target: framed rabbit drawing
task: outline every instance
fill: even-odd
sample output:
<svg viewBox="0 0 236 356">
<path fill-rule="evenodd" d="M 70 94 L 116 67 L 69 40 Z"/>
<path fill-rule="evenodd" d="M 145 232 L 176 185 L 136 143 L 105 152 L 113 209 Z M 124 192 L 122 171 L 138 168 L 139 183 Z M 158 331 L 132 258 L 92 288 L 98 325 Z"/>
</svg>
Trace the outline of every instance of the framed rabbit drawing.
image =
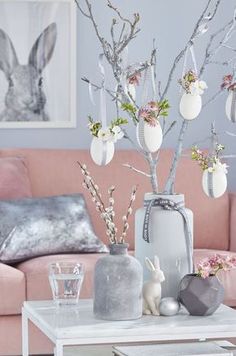
<svg viewBox="0 0 236 356">
<path fill-rule="evenodd" d="M 0 0 L 0 128 L 63 128 L 76 126 L 76 10 L 74 0 Z"/>
</svg>

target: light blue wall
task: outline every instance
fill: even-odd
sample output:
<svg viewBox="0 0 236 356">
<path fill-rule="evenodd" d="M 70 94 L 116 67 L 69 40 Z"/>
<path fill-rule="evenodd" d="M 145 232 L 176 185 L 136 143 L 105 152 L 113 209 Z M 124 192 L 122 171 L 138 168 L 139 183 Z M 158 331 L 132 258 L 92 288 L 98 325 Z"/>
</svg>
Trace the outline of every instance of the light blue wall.
<svg viewBox="0 0 236 356">
<path fill-rule="evenodd" d="M 139 11 L 141 18 L 140 26 L 142 30 L 129 49 L 129 56 L 131 61 L 140 61 L 146 59 L 152 46 L 152 38 L 156 38 L 158 50 L 158 77 L 165 82 L 166 77 L 174 57 L 179 50 L 183 47 L 191 32 L 198 16 L 205 5 L 207 0 L 164 0 L 120 0 L 114 2 L 128 15 Z M 77 96 L 78 106 L 77 117 L 78 123 L 76 129 L 0 129 L 0 147 L 84 148 L 88 148 L 91 140 L 87 129 L 87 114 L 92 113 L 95 118 L 99 107 L 92 107 L 88 97 L 87 85 L 79 79 L 84 75 L 90 77 L 95 81 L 99 79 L 99 74 L 97 68 L 97 60 L 98 54 L 101 50 L 90 23 L 78 12 L 77 39 L 78 64 L 77 77 L 77 86 L 78 92 Z M 219 131 L 229 130 L 236 132 L 236 125 L 229 122 L 225 115 L 224 105 L 225 107 L 226 93 L 213 104 L 205 109 L 199 118 L 190 124 L 185 143 L 186 147 L 208 135 L 211 120 L 215 120 Z M 99 28 L 105 37 L 109 35 L 111 11 L 105 7 L 106 0 L 92 1 Z M 205 96 L 206 99 L 219 85 L 224 72 L 224 68 L 214 65 L 209 68 L 204 78 L 208 82 L 209 89 Z M 220 9 L 213 25 L 214 29 L 221 26 L 233 15 L 233 9 L 236 4 L 236 0 L 223 0 Z M 178 118 L 177 111 L 179 96 L 179 89 L 176 83 L 182 72 L 182 67 L 180 66 L 169 95 L 169 99 L 172 107 L 169 120 Z M 208 34 L 197 41 L 196 48 L 197 62 L 201 63 L 204 47 L 208 38 Z M 236 168 L 236 159 L 228 162 L 232 166 L 229 176 L 229 182 L 230 188 L 236 190 Z M 227 147 L 229 153 L 236 153 L 236 138 L 225 137 L 221 140 Z M 174 147 L 179 126 L 169 135 L 165 143 L 164 147 Z M 123 141 L 118 144 L 119 148 L 130 147 L 128 143 Z M 114 112 L 109 106 L 109 111 L 111 118 Z M 128 131 L 133 134 L 133 127 Z"/>
</svg>

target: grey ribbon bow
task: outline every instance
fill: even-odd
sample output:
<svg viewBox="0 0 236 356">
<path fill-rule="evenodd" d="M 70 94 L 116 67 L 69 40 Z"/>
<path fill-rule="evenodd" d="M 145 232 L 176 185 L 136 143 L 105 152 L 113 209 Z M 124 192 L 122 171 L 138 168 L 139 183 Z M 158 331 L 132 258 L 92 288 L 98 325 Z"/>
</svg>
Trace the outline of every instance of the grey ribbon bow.
<svg viewBox="0 0 236 356">
<path fill-rule="evenodd" d="M 146 209 L 144 220 L 143 231 L 143 239 L 148 243 L 150 243 L 149 232 L 149 223 L 152 207 L 160 207 L 164 209 L 165 210 L 173 211 L 177 211 L 182 215 L 184 222 L 185 239 L 188 258 L 189 272 L 193 272 L 193 260 L 192 255 L 193 247 L 192 238 L 192 234 L 189 222 L 188 216 L 187 216 L 183 201 L 176 203 L 173 201 L 169 199 L 157 198 L 158 199 L 153 199 L 149 201 L 144 201 L 144 205 Z"/>
</svg>

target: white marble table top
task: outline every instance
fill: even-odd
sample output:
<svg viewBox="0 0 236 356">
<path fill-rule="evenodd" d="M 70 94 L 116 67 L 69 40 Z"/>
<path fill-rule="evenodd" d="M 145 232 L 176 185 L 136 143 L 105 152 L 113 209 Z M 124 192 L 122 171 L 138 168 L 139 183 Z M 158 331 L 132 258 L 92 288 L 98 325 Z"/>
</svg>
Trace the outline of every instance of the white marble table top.
<svg viewBox="0 0 236 356">
<path fill-rule="evenodd" d="M 108 321 L 98 320 L 94 318 L 92 308 L 92 300 L 80 300 L 78 307 L 67 306 L 58 308 L 52 301 L 36 301 L 24 303 L 24 311 L 31 320 L 48 335 L 53 340 L 57 339 L 70 340 L 75 339 L 80 340 L 80 344 L 92 343 L 96 344 L 103 343 L 142 342 L 173 340 L 181 340 L 213 338 L 215 339 L 220 338 L 236 337 L 236 311 L 228 307 L 223 305 L 211 316 L 199 317 L 193 316 L 189 316 L 183 308 L 177 316 L 168 317 L 144 316 L 140 319 L 131 321 Z"/>
</svg>

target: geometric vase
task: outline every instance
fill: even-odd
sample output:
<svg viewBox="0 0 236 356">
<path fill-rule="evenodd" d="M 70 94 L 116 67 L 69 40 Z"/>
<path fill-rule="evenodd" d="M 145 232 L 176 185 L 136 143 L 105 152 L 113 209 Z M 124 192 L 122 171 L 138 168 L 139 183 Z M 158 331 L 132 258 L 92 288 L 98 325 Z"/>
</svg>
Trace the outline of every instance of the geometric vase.
<svg viewBox="0 0 236 356">
<path fill-rule="evenodd" d="M 193 272 L 192 260 L 193 248 L 193 215 L 192 211 L 184 207 L 184 195 L 180 194 L 172 195 L 163 195 L 148 193 L 144 197 L 145 206 L 137 210 L 135 216 L 135 257 L 139 260 L 143 267 L 144 273 L 144 281 L 150 279 L 150 275 L 145 265 L 145 257 L 153 259 L 156 254 L 159 257 L 161 270 L 164 272 L 165 280 L 162 284 L 162 297 L 173 297 L 177 299 L 179 284 L 184 275 Z M 150 203 L 152 206 L 150 210 Z"/>
<path fill-rule="evenodd" d="M 223 301 L 224 297 L 224 289 L 222 285 L 216 276 L 210 276 L 206 278 L 203 278 L 194 274 L 190 274 L 185 276 L 182 280 L 180 284 L 179 291 L 179 300 L 185 307 L 191 315 L 200 316 L 205 316 L 213 314 L 218 308 Z"/>
</svg>

